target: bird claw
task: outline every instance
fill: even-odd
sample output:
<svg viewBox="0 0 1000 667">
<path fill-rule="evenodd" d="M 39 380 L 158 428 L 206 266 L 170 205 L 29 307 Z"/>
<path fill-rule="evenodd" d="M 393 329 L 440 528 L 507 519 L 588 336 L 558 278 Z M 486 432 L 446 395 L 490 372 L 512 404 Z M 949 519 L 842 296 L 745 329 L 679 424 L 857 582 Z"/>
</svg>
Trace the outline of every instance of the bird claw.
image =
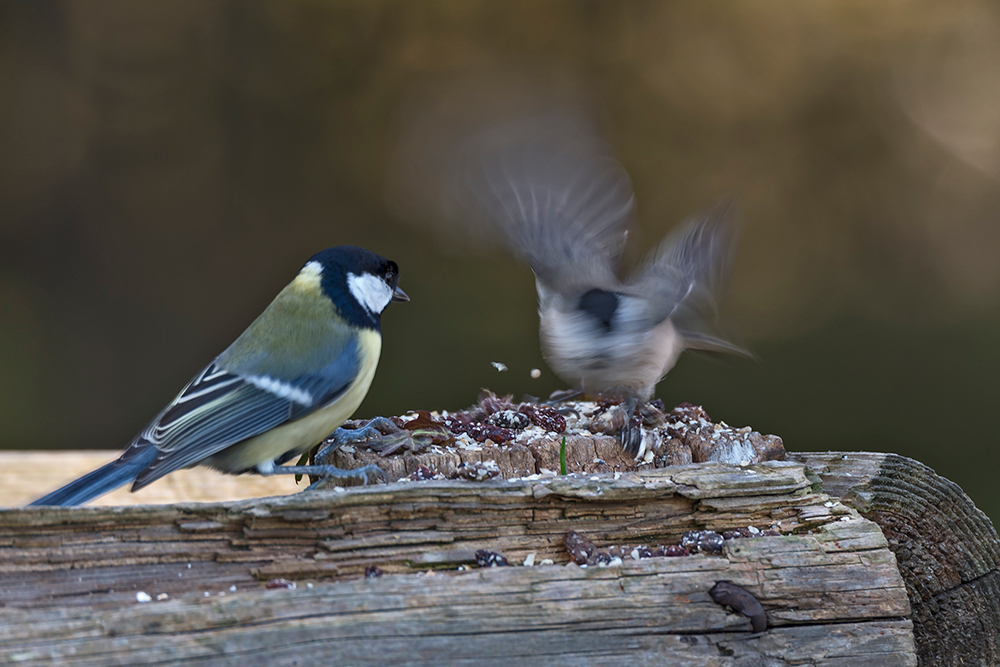
<svg viewBox="0 0 1000 667">
<path fill-rule="evenodd" d="M 368 421 L 366 425 L 353 429 L 337 428 L 328 438 L 329 442 L 322 447 L 317 455 L 317 459 L 327 450 L 335 451 L 339 447 L 349 444 L 356 444 L 398 433 L 402 431 L 393 421 L 384 417 L 378 416 Z"/>
<path fill-rule="evenodd" d="M 319 477 L 320 479 L 312 483 L 307 489 L 312 489 L 320 482 L 332 479 L 342 479 L 361 478 L 363 485 L 367 485 L 370 481 L 369 477 L 388 482 L 387 474 L 380 468 L 372 464 L 354 469 L 343 469 L 327 464 L 313 464 L 311 465 L 283 465 L 275 466 L 266 472 L 260 473 L 268 476 L 280 474 L 308 475 L 312 477 Z"/>
<path fill-rule="evenodd" d="M 342 479 L 361 478 L 363 486 L 367 486 L 371 481 L 369 477 L 374 477 L 376 481 L 389 482 L 386 474 L 378 465 L 371 464 L 359 468 L 347 470 L 337 468 L 331 465 L 318 465 L 310 466 L 313 470 L 309 475 L 320 478 L 308 485 L 307 490 L 319 488 L 332 479 Z"/>
<path fill-rule="evenodd" d="M 364 444 L 370 449 L 384 456 L 392 453 L 402 447 L 406 447 L 412 451 L 416 451 L 411 433 L 397 426 L 392 420 L 382 417 L 375 417 L 363 426 L 355 429 L 338 428 L 329 437 L 327 442 L 319 449 L 314 460 L 322 464 L 327 464 L 335 451 L 347 444 Z"/>
<path fill-rule="evenodd" d="M 355 429 L 338 428 L 330 436 L 327 441 L 317 452 L 311 465 L 277 466 L 269 474 L 284 474 L 307 475 L 315 479 L 306 489 L 318 488 L 331 479 L 360 479 L 363 485 L 367 485 L 373 481 L 389 482 L 387 475 L 379 466 L 372 464 L 352 469 L 343 469 L 333 465 L 333 454 L 344 445 L 353 444 L 394 437 L 398 439 L 400 435 L 405 433 L 390 420 L 383 417 L 375 417 L 362 427 Z"/>
</svg>

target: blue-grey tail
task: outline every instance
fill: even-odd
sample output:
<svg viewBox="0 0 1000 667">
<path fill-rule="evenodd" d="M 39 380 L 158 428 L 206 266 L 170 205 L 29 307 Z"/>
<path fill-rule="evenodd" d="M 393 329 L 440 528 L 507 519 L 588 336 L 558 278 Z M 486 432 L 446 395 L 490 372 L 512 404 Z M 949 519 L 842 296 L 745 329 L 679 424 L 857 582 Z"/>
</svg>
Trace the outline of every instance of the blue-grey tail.
<svg viewBox="0 0 1000 667">
<path fill-rule="evenodd" d="M 33 502 L 28 506 L 72 506 L 84 504 L 119 487 L 134 481 L 139 473 L 151 463 L 157 454 L 157 448 L 150 446 L 125 460 L 118 459 L 73 481 L 59 489 Z"/>
</svg>

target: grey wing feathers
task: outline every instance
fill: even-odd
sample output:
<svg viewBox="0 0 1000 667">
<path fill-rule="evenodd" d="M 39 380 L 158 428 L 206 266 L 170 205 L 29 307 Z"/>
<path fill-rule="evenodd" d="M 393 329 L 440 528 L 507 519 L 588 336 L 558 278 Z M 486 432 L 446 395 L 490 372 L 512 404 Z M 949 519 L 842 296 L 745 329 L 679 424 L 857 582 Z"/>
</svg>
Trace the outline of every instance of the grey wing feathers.
<svg viewBox="0 0 1000 667">
<path fill-rule="evenodd" d="M 356 375 L 359 362 L 356 345 L 350 344 L 327 366 L 314 373 L 288 380 L 258 375 L 229 373 L 213 363 L 203 370 L 141 434 L 132 450 L 144 449 L 143 445 L 155 446 L 158 456 L 137 476 L 133 490 L 140 488 L 173 471 L 193 465 L 232 445 L 265 432 L 290 420 L 301 417 L 333 400 L 347 388 Z"/>
<path fill-rule="evenodd" d="M 465 196 L 470 207 L 478 210 L 512 251 L 529 264 L 539 279 L 558 290 L 585 284 L 613 284 L 635 202 L 629 177 L 591 127 L 583 120 L 568 114 L 518 121 L 485 133 L 469 145 L 462 162 L 459 197 Z"/>
<path fill-rule="evenodd" d="M 659 321 L 669 316 L 692 347 L 742 352 L 742 350 L 706 333 L 704 329 L 718 319 L 718 302 L 729 285 L 735 249 L 736 233 L 734 206 L 731 198 L 726 198 L 704 219 L 690 220 L 665 239 L 651 256 L 644 268 L 629 282 L 635 291 L 648 297 L 654 310 L 653 319 Z"/>
<path fill-rule="evenodd" d="M 258 387 L 237 376 L 220 371 L 213 363 L 194 379 L 166 410 L 141 433 L 140 439 L 158 449 L 158 455 L 137 477 L 132 490 L 136 490 L 175 470 L 191 466 L 231 445 L 264 432 L 287 421 L 290 417 L 294 402 Z M 204 377 L 209 377 L 208 384 L 216 386 L 205 391 L 202 385 Z"/>
</svg>

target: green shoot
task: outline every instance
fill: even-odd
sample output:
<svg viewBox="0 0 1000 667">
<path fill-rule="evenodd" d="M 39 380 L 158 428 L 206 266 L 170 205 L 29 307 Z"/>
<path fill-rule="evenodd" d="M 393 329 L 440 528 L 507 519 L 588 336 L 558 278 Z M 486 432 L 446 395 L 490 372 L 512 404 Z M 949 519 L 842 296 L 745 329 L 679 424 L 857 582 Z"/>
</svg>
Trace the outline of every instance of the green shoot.
<svg viewBox="0 0 1000 667">
<path fill-rule="evenodd" d="M 560 475 L 567 475 L 566 468 L 566 438 L 563 434 L 560 451 Z"/>
</svg>

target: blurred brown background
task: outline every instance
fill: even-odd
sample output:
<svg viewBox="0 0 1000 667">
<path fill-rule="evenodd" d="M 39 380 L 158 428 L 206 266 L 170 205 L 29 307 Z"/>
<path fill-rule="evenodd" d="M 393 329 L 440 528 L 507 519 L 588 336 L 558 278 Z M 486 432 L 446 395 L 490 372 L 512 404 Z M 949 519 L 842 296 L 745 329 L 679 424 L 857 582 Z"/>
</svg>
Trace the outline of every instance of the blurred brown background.
<svg viewBox="0 0 1000 667">
<path fill-rule="evenodd" d="M 606 118 L 611 141 L 635 182 L 643 243 L 650 246 L 672 225 L 729 192 L 737 194 L 745 229 L 725 321 L 760 360 L 716 362 L 686 355 L 658 389 L 666 403 L 701 402 L 715 419 L 780 434 L 790 450 L 861 449 L 896 452 L 922 460 L 959 483 L 996 520 L 1000 514 L 994 479 L 1000 459 L 992 418 L 1000 397 L 1000 8 L 984 0 L 705 2 L 205 2 L 5 2 L 0 5 L 0 448 L 120 448 L 203 366 L 247 326 L 313 251 L 343 243 L 361 244 L 398 261 L 411 302 L 388 310 L 381 370 L 360 415 L 467 406 L 484 385 L 501 392 L 546 394 L 560 385 L 544 367 L 538 348 L 531 272 L 504 257 L 442 249 L 433 236 L 389 216 L 384 185 L 407 97 L 421 84 L 480 69 L 543 69 L 586 81 Z M 511 370 L 499 375 L 489 362 L 505 362 Z"/>
</svg>

